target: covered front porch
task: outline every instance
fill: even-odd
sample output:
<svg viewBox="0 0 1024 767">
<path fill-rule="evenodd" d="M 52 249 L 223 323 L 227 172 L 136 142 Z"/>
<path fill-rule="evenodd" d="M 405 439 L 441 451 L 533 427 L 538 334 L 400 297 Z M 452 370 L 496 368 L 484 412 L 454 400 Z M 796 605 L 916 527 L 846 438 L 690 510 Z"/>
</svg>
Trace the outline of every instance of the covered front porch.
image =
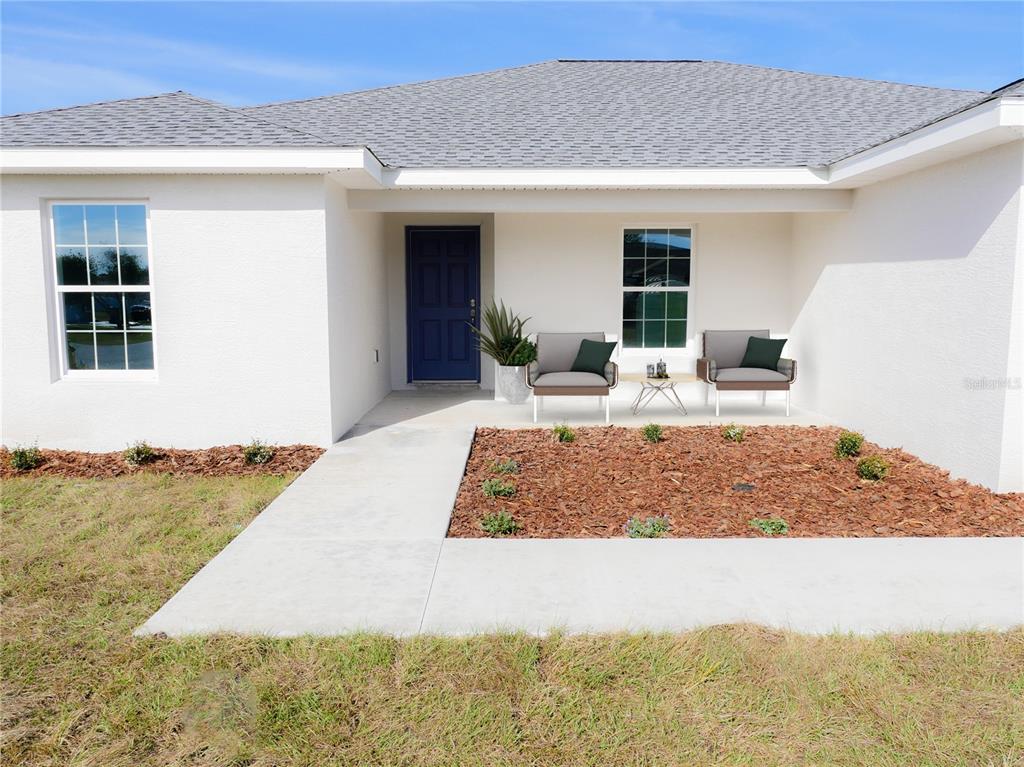
<svg viewBox="0 0 1024 767">
<path fill-rule="evenodd" d="M 457 382 L 495 392 L 495 362 L 477 352 L 468 327 L 491 302 L 501 302 L 527 320 L 526 333 L 601 333 L 618 344 L 612 358 L 623 374 L 644 372 L 647 364 L 663 360 L 671 373 L 694 374 L 705 329 L 767 329 L 775 337 L 788 337 L 807 287 L 794 254 L 793 232 L 796 216 L 834 216 L 850 208 L 850 190 L 665 190 L 658 192 L 541 191 L 413 192 L 349 190 L 346 205 L 359 216 L 378 216 L 386 280 L 386 360 L 389 389 L 403 392 Z M 765 407 L 759 391 L 722 394 L 722 417 L 759 419 L 785 413 L 785 392 L 769 392 Z M 594 401 L 546 398 L 543 407 L 548 420 L 593 419 L 598 409 Z M 614 421 L 633 417 L 628 407 L 640 386 L 622 381 L 613 394 Z M 705 399 L 704 385 L 696 383 L 676 387 L 688 411 L 700 417 Z M 658 396 L 638 418 L 677 414 Z M 644 253 L 644 238 L 649 245 L 673 241 L 664 254 Z M 495 417 L 516 421 L 520 411 L 495 409 Z M 800 411 L 799 384 L 793 391 L 794 414 Z"/>
</svg>

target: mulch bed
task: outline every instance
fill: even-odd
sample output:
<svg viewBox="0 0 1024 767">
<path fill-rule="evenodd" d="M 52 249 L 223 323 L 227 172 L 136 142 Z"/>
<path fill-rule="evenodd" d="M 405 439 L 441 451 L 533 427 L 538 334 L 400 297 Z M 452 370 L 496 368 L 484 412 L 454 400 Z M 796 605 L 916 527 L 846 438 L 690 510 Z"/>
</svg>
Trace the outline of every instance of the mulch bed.
<svg viewBox="0 0 1024 767">
<path fill-rule="evenodd" d="M 42 476 L 57 476 L 73 478 L 100 478 L 135 474 L 144 472 L 197 476 L 278 475 L 305 471 L 324 451 L 321 447 L 306 445 L 275 446 L 272 458 L 265 464 L 249 464 L 244 461 L 242 445 L 230 445 L 198 450 L 189 450 L 154 448 L 156 454 L 152 460 L 137 468 L 127 465 L 121 452 L 97 453 L 41 449 L 42 463 L 33 470 L 17 471 L 10 466 L 10 455 L 7 449 L 0 450 L 0 478 Z"/>
<path fill-rule="evenodd" d="M 499 511 L 509 512 L 521 527 L 515 537 L 538 538 L 622 537 L 629 517 L 668 516 L 672 522 L 669 537 L 763 537 L 763 533 L 749 526 L 752 518 L 782 518 L 789 524 L 789 537 L 1001 536 L 1024 536 L 1024 494 L 997 494 L 962 480 L 951 480 L 948 473 L 899 449 L 883 449 L 865 441 L 861 456 L 879 452 L 893 465 L 888 477 L 875 483 L 858 478 L 854 459 L 841 460 L 832 455 L 839 428 L 773 426 L 747 427 L 743 443 L 726 442 L 718 427 L 665 427 L 663 443 L 645 443 L 638 429 L 615 427 L 578 428 L 575 443 L 555 443 L 549 430 L 478 429 L 450 524 L 449 537 L 487 537 L 480 527 L 482 516 Z M 517 486 L 514 498 L 487 499 L 480 490 L 483 480 L 494 477 L 493 462 L 513 458 L 520 464 L 519 473 L 505 477 Z"/>
</svg>

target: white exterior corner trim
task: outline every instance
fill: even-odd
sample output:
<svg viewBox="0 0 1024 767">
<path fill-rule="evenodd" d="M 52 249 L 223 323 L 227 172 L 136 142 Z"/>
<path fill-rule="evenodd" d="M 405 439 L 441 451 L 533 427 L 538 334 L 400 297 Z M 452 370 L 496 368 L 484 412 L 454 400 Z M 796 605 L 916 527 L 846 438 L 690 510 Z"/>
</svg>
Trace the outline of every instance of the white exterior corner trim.
<svg viewBox="0 0 1024 767">
<path fill-rule="evenodd" d="M 384 187 L 395 189 L 674 189 L 697 188 L 799 188 L 824 186 L 827 182 L 826 170 L 802 167 L 780 168 L 578 168 L 433 168 L 389 169 L 384 172 Z"/>
<path fill-rule="evenodd" d="M 185 148 L 147 147 L 135 148 L 115 147 L 105 148 L 81 147 L 11 148 L 0 148 L 0 172 L 8 174 L 59 174 L 244 173 L 303 173 L 312 174 L 361 172 L 373 186 L 379 185 L 382 169 L 380 161 L 366 147 L 322 148 L 269 148 L 227 147 Z"/>
</svg>

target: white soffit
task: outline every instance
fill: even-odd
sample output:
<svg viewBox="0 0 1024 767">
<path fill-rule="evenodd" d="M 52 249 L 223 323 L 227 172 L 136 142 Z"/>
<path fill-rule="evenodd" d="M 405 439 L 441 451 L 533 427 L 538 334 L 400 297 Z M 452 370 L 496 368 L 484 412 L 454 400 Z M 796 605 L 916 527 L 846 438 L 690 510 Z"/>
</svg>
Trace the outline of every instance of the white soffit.
<svg viewBox="0 0 1024 767">
<path fill-rule="evenodd" d="M 382 212 L 495 212 L 518 213 L 575 212 L 585 213 L 622 212 L 666 213 L 684 211 L 698 213 L 730 212 L 772 213 L 779 212 L 819 212 L 846 211 L 852 206 L 853 190 L 811 189 L 727 189 L 657 190 L 641 189 L 619 190 L 453 190 L 383 190 L 351 190 L 348 196 L 349 209 Z"/>
<path fill-rule="evenodd" d="M 823 186 L 828 182 L 824 169 L 793 168 L 513 168 L 411 168 L 385 170 L 383 176 L 384 188 L 405 190 L 426 189 L 671 189 L 702 188 L 811 188 Z"/>
</svg>

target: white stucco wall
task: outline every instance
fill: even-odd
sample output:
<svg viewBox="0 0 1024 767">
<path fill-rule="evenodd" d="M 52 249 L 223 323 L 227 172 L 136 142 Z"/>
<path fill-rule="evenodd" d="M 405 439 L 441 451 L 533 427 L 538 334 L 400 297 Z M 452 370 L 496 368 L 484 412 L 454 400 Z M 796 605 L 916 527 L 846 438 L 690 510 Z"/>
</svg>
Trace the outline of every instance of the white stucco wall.
<svg viewBox="0 0 1024 767">
<path fill-rule="evenodd" d="M 962 477 L 1000 490 L 1021 490 L 1021 362 L 1020 295 L 1014 310 L 1013 285 L 1021 282 L 1021 191 L 1024 144 L 1017 142 L 857 190 L 850 213 L 794 216 L 792 352 L 800 362 L 800 379 L 793 392 L 794 403 L 824 413 L 884 445 L 899 446 Z"/>
<path fill-rule="evenodd" d="M 386 261 L 383 240 L 383 219 L 382 214 L 350 211 L 347 206 L 347 190 L 328 179 L 325 183 L 326 201 L 327 283 L 329 290 L 328 311 L 331 389 L 331 420 L 333 437 L 337 440 L 367 411 L 391 389 L 388 326 L 388 297 Z"/>
<path fill-rule="evenodd" d="M 628 227 L 691 227 L 694 233 L 687 349 L 664 353 L 670 369 L 693 371 L 700 352 L 699 335 L 705 328 L 769 328 L 774 335 L 786 336 L 791 318 L 789 264 L 791 245 L 791 214 L 682 214 L 642 216 L 635 214 L 495 214 L 495 295 L 523 316 L 530 316 L 529 331 L 601 331 L 618 339 L 621 332 L 622 306 L 622 229 Z M 618 359 L 623 370 L 641 370 L 647 362 L 656 360 L 660 352 L 648 350 L 624 350 Z"/>
<path fill-rule="evenodd" d="M 273 442 L 329 444 L 332 434 L 328 348 L 324 183 L 320 177 L 142 176 L 6 176 L 2 185 L 2 443 L 9 445 L 37 442 L 44 447 L 98 450 L 119 449 L 139 438 L 158 446 L 201 447 L 260 438 Z M 151 219 L 151 260 L 157 368 L 154 381 L 87 381 L 62 379 L 54 362 L 60 332 L 51 316 L 54 300 L 44 228 L 45 202 L 57 198 L 107 198 L 147 200 Z"/>
</svg>

